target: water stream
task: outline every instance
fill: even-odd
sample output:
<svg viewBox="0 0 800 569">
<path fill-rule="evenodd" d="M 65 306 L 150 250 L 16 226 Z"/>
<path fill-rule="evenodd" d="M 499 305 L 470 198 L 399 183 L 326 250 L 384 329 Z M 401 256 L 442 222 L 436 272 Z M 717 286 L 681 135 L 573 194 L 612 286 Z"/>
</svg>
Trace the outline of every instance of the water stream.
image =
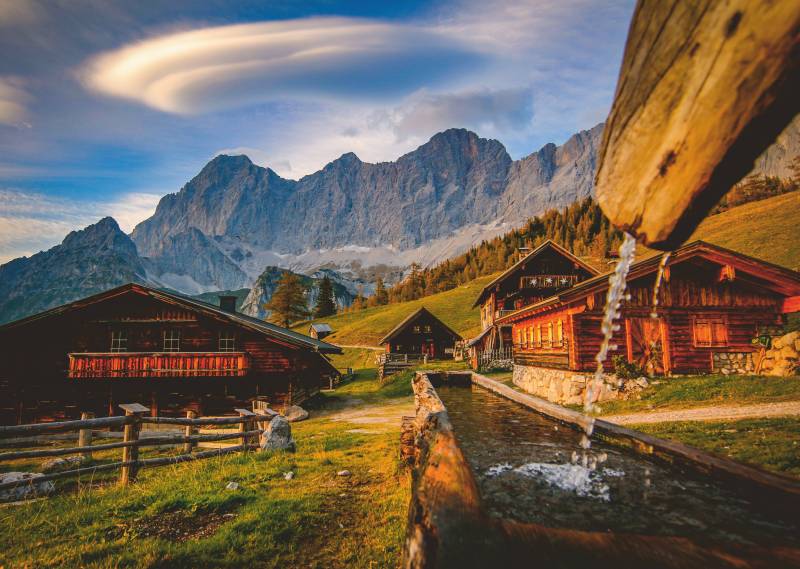
<svg viewBox="0 0 800 569">
<path fill-rule="evenodd" d="M 657 309 L 659 302 L 659 293 L 663 279 L 666 266 L 671 254 L 670 252 L 665 252 L 660 259 L 653 290 L 652 303 L 652 307 L 650 317 L 654 319 L 658 317 Z"/>
<path fill-rule="evenodd" d="M 589 465 L 577 464 L 570 458 L 581 453 L 581 432 L 479 387 L 460 387 L 444 385 L 436 388 L 447 409 L 459 443 L 476 476 L 485 508 L 492 516 L 554 527 L 596 531 L 630 532 L 649 535 L 676 535 L 716 543 L 755 543 L 763 545 L 783 544 L 797 546 L 800 541 L 800 518 L 793 514 L 768 512 L 769 504 L 756 501 L 709 478 L 684 471 L 598 439 L 594 441 Z"/>
</svg>

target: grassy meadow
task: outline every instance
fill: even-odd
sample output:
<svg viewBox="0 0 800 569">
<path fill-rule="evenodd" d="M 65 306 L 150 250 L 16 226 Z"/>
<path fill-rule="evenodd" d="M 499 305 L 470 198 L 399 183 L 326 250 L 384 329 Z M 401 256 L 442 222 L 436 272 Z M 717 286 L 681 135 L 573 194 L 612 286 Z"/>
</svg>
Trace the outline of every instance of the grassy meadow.
<svg viewBox="0 0 800 569">
<path fill-rule="evenodd" d="M 410 479 L 398 460 L 399 416 L 387 415 L 394 424 L 375 430 L 331 415 L 357 401 L 379 410 L 382 406 L 411 405 L 409 377 L 406 373 L 379 387 L 374 375 L 366 372 L 322 398 L 308 421 L 292 424 L 298 449 L 295 453 L 256 453 L 230 455 L 201 461 L 141 470 L 138 482 L 127 488 L 117 487 L 114 476 L 105 481 L 85 479 L 50 498 L 21 505 L 0 507 L 0 567 L 104 568 L 109 567 L 299 567 L 340 568 L 398 566 L 410 493 Z M 237 491 L 224 489 L 231 480 L 241 485 Z M 349 477 L 337 476 L 337 472 L 347 469 L 353 474 Z M 284 474 L 291 471 L 295 477 L 286 481 Z"/>
</svg>

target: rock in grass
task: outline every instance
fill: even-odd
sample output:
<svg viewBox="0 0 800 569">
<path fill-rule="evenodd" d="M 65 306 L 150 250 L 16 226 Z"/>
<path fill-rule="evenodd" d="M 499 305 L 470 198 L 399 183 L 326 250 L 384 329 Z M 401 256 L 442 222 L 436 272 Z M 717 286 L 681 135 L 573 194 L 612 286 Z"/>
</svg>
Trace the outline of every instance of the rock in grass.
<svg viewBox="0 0 800 569">
<path fill-rule="evenodd" d="M 284 473 L 284 479 L 287 480 L 292 480 L 294 477 L 294 473 L 293 471 L 289 471 L 289 472 Z"/>
<path fill-rule="evenodd" d="M 89 461 L 88 457 L 81 455 L 72 456 L 56 458 L 46 461 L 42 465 L 41 469 L 43 473 L 57 472 L 77 468 Z"/>
<path fill-rule="evenodd" d="M 283 411 L 283 415 L 285 416 L 288 421 L 293 422 L 305 420 L 309 417 L 309 413 L 301 407 L 296 405 L 292 405 L 287 408 Z"/>
<path fill-rule="evenodd" d="M 0 491 L 0 501 L 7 502 L 18 501 L 45 495 L 52 493 L 55 489 L 53 481 L 37 481 L 36 479 L 45 476 L 39 473 L 15 472 L 0 473 L 0 483 L 10 482 L 22 480 L 29 480 L 30 482 L 22 485 Z"/>
<path fill-rule="evenodd" d="M 234 490 L 234 491 L 239 489 L 239 485 L 238 483 L 234 481 L 230 481 L 226 486 L 226 490 Z"/>
<path fill-rule="evenodd" d="M 348 470 L 344 470 L 337 472 L 337 476 L 343 477 L 347 477 L 351 476 L 351 472 Z"/>
<path fill-rule="evenodd" d="M 260 448 L 263 451 L 280 450 L 295 450 L 295 442 L 292 437 L 290 423 L 284 416 L 277 415 L 269 422 L 260 438 Z"/>
</svg>

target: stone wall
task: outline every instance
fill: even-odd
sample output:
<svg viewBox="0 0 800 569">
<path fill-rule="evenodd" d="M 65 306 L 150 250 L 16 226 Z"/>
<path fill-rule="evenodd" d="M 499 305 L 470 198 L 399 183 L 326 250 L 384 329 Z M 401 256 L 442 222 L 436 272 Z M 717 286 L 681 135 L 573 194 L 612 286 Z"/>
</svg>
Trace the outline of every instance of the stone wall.
<svg viewBox="0 0 800 569">
<path fill-rule="evenodd" d="M 760 366 L 762 375 L 783 376 L 788 376 L 800 373 L 799 361 L 800 347 L 800 331 L 795 331 L 781 336 L 772 338 L 770 349 L 766 350 Z"/>
<path fill-rule="evenodd" d="M 725 375 L 734 374 L 752 374 L 755 370 L 755 364 L 752 352 L 714 352 L 712 355 L 712 371 L 715 373 L 721 373 Z"/>
<path fill-rule="evenodd" d="M 522 389 L 531 394 L 559 404 L 583 404 L 587 385 L 594 374 L 539 367 L 514 365 L 512 379 L 513 383 Z M 631 394 L 639 391 L 648 385 L 647 379 L 643 378 L 622 382 L 615 375 L 604 374 L 603 383 L 593 398 L 595 403 L 611 400 L 628 398 Z"/>
</svg>

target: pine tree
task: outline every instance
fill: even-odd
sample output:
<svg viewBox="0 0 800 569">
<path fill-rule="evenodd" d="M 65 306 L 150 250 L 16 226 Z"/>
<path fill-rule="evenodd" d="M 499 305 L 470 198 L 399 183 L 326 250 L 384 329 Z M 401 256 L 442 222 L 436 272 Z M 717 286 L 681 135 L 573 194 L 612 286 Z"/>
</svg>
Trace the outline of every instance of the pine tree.
<svg viewBox="0 0 800 569">
<path fill-rule="evenodd" d="M 297 275 L 287 271 L 281 276 L 276 289 L 269 301 L 263 307 L 271 312 L 269 320 L 288 328 L 292 322 L 304 319 L 309 316 L 305 294 L 305 288 Z"/>
<path fill-rule="evenodd" d="M 384 305 L 389 303 L 389 297 L 383 279 L 379 276 L 376 281 L 376 286 L 375 293 L 374 297 L 376 305 Z"/>
<path fill-rule="evenodd" d="M 327 275 L 325 275 L 319 285 L 319 292 L 316 305 L 314 311 L 314 316 L 318 318 L 334 315 L 336 312 L 336 304 L 334 298 L 332 283 Z"/>
</svg>

